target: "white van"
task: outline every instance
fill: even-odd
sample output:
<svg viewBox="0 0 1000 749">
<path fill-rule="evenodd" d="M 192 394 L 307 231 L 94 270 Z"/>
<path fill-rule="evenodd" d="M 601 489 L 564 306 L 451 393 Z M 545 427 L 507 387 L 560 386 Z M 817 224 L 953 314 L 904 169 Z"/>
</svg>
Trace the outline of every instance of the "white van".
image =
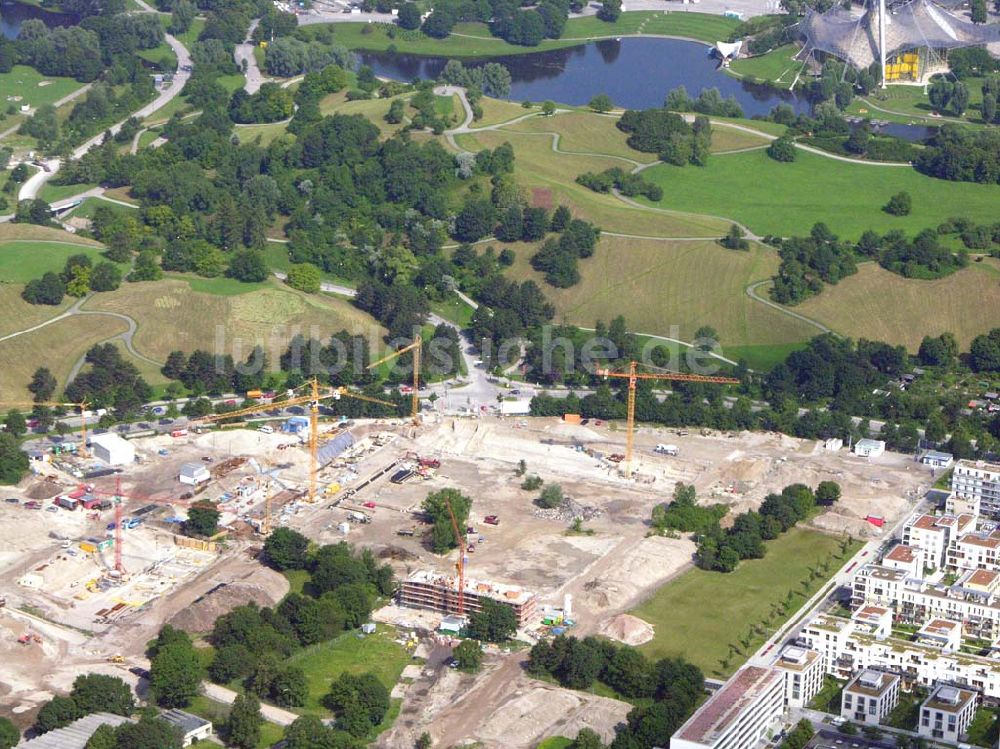
<svg viewBox="0 0 1000 749">
<path fill-rule="evenodd" d="M 670 456 L 679 456 L 679 449 L 676 445 L 668 444 L 661 444 L 656 445 L 654 452 L 658 454 L 662 454 Z"/>
<path fill-rule="evenodd" d="M 257 431 L 261 433 L 270 434 L 274 434 L 274 427 L 267 425 L 263 425 L 258 427 Z"/>
</svg>

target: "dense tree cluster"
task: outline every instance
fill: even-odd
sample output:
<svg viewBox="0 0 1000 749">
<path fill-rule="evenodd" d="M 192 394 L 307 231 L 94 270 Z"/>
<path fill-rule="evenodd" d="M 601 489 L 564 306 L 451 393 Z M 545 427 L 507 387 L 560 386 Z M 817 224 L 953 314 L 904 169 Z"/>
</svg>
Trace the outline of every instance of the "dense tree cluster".
<svg viewBox="0 0 1000 749">
<path fill-rule="evenodd" d="M 474 67 L 465 67 L 460 61 L 452 59 L 446 64 L 439 77 L 443 81 L 449 84 L 477 90 L 483 94 L 495 98 L 508 98 L 512 81 L 510 71 L 501 64 L 493 62 Z"/>
<path fill-rule="evenodd" d="M 682 166 L 689 163 L 702 166 L 707 163 L 711 141 L 711 127 L 707 116 L 699 115 L 691 125 L 678 113 L 664 109 L 626 110 L 616 124 L 619 129 L 629 134 L 627 142 L 630 147 L 640 151 L 658 154 L 660 159 L 673 165 Z"/>
<path fill-rule="evenodd" d="M 460 532 L 464 531 L 473 500 L 456 489 L 443 489 L 427 495 L 422 504 L 422 510 L 432 525 L 429 541 L 431 549 L 436 553 L 444 553 L 458 546 L 459 539 L 455 536 L 451 518 L 453 514 Z"/>
<path fill-rule="evenodd" d="M 909 240 L 903 231 L 895 230 L 881 236 L 872 231 L 866 231 L 860 238 L 856 246 L 858 254 L 875 259 L 885 268 L 904 277 L 911 278 L 931 279 L 942 277 L 968 265 L 968 254 L 964 249 L 956 253 L 941 243 L 938 230 L 925 229 Z"/>
<path fill-rule="evenodd" d="M 121 678 L 98 674 L 84 674 L 75 678 L 70 694 L 65 697 L 55 697 L 43 706 L 36 717 L 35 727 L 38 732 L 46 732 L 63 727 L 83 716 L 97 712 L 105 712 L 127 717 L 132 715 L 136 708 L 135 699 L 129 686 Z"/>
<path fill-rule="evenodd" d="M 598 173 L 587 172 L 576 177 L 576 182 L 596 192 L 607 193 L 613 188 L 630 197 L 642 195 L 653 201 L 661 201 L 663 194 L 663 189 L 657 184 L 646 179 L 639 174 L 628 172 L 618 167 L 613 167 Z"/>
<path fill-rule="evenodd" d="M 201 659 L 188 634 L 169 625 L 165 625 L 146 651 L 151 663 L 149 679 L 150 689 L 158 704 L 167 708 L 182 708 L 188 706 L 200 690 L 204 672 Z"/>
<path fill-rule="evenodd" d="M 742 118 L 744 114 L 741 107 L 733 96 L 724 99 L 717 88 L 711 88 L 703 89 L 695 99 L 690 98 L 685 87 L 681 85 L 668 92 L 664 104 L 665 109 L 677 112 L 694 112 L 710 116 Z"/>
<path fill-rule="evenodd" d="M 235 92 L 230 100 L 229 111 L 231 119 L 236 123 L 264 123 L 277 122 L 292 117 L 294 105 L 293 96 L 288 90 L 273 82 L 265 82 L 255 94 L 248 94 L 244 89 L 240 89 Z"/>
<path fill-rule="evenodd" d="M 362 738 L 370 734 L 374 728 L 380 724 L 388 711 L 390 704 L 389 692 L 376 675 L 370 672 L 366 672 L 356 675 L 345 672 L 332 683 L 329 693 L 323 697 L 322 704 L 335 713 L 336 719 L 336 727 L 356 737 Z"/>
<path fill-rule="evenodd" d="M 758 511 L 748 511 L 736 516 L 732 525 L 724 531 L 718 524 L 701 533 L 696 554 L 696 563 L 701 569 L 728 572 L 735 570 L 741 560 L 763 558 L 766 552 L 765 541 L 773 539 L 792 528 L 800 521 L 806 519 L 816 506 L 816 496 L 810 488 L 801 484 L 794 484 L 784 488 L 780 494 L 770 494 L 765 498 Z"/>
<path fill-rule="evenodd" d="M 93 291 L 98 292 L 111 291 L 119 288 L 122 278 L 122 272 L 113 262 L 101 261 L 95 266 L 87 254 L 74 254 L 66 260 L 63 271 L 59 274 L 47 272 L 41 278 L 29 281 L 22 292 L 22 298 L 32 304 L 59 305 L 66 294 L 75 297 L 82 297 Z"/>
<path fill-rule="evenodd" d="M 563 687 L 586 690 L 597 681 L 604 683 L 626 698 L 652 700 L 648 707 L 636 707 L 629 713 L 627 725 L 620 728 L 611 747 L 615 749 L 648 749 L 669 744 L 669 738 L 694 710 L 704 689 L 704 679 L 699 669 L 680 658 L 668 658 L 652 663 L 636 650 L 628 645 L 620 646 L 606 639 L 591 637 L 579 639 L 561 634 L 550 641 L 542 641 L 531 648 L 527 668 L 530 674 L 555 677 Z"/>
<path fill-rule="evenodd" d="M 392 569 L 387 565 L 379 565 L 368 548 L 358 555 L 345 543 L 322 546 L 310 555 L 302 551 L 307 544 L 297 532 L 285 529 L 264 551 L 269 562 L 284 569 L 306 569 L 310 575 L 305 594 L 290 593 L 276 608 L 261 608 L 254 604 L 238 607 L 216 621 L 210 638 L 217 651 L 208 671 L 211 679 L 222 684 L 241 679 L 252 693 L 282 706 L 302 706 L 308 690 L 302 669 L 284 663 L 290 655 L 301 648 L 331 639 L 347 629 L 353 629 L 366 621 L 377 597 L 391 595 L 394 588 Z"/>
<path fill-rule="evenodd" d="M 857 272 L 857 268 L 852 246 L 839 240 L 824 224 L 819 223 L 813 226 L 809 236 L 774 240 L 778 247 L 781 263 L 770 292 L 772 299 L 783 304 L 795 304 L 821 291 L 824 283 L 832 285 Z"/>
<path fill-rule="evenodd" d="M 651 514 L 651 526 L 659 532 L 677 531 L 687 533 L 704 534 L 716 527 L 729 510 L 725 504 L 697 505 L 695 486 L 678 483 L 674 488 L 673 501 L 668 504 L 659 504 L 654 507 Z"/>
<path fill-rule="evenodd" d="M 547 239 L 531 259 L 531 264 L 534 269 L 544 273 L 546 282 L 558 288 L 567 288 L 579 282 L 578 260 L 592 257 L 600 235 L 600 229 L 581 219 L 571 219 L 559 237 Z"/>
<path fill-rule="evenodd" d="M 915 161 L 916 167 L 928 175 L 948 180 L 995 184 L 1000 182 L 1000 131 L 993 129 L 972 130 L 958 125 L 946 124 L 939 128 Z"/>
</svg>

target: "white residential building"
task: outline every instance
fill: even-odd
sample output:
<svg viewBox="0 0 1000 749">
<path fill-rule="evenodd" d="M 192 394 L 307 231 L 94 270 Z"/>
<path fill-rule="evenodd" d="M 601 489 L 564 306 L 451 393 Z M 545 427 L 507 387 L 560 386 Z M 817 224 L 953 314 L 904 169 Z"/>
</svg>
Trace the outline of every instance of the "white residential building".
<svg viewBox="0 0 1000 749">
<path fill-rule="evenodd" d="M 1000 465 L 981 461 L 959 460 L 955 464 L 952 476 L 952 493 L 948 500 L 948 508 L 954 507 L 995 519 L 1000 518 Z"/>
<path fill-rule="evenodd" d="M 795 646 L 789 646 L 782 651 L 774 667 L 785 674 L 785 705 L 792 707 L 804 707 L 822 688 L 824 673 L 822 655 L 817 651 Z"/>
<path fill-rule="evenodd" d="M 1000 572 L 1000 529 L 988 533 L 982 532 L 965 534 L 955 541 L 947 550 L 947 567 L 959 570 L 969 570 L 982 569 Z"/>
<path fill-rule="evenodd" d="M 847 720 L 867 725 L 879 725 L 898 703 L 900 687 L 900 679 L 897 675 L 868 668 L 858 673 L 843 689 L 840 715 Z"/>
<path fill-rule="evenodd" d="M 909 690 L 915 686 L 930 687 L 939 682 L 945 681 L 978 691 L 992 700 L 1000 699 L 1000 661 L 993 657 L 962 652 L 949 652 L 929 638 L 905 639 L 887 635 L 875 636 L 870 628 L 855 620 L 823 614 L 816 617 L 804 627 L 802 636 L 812 648 L 818 649 L 823 654 L 825 671 L 841 679 L 850 679 L 860 670 L 872 668 L 898 674 L 902 680 L 901 688 Z"/>
<path fill-rule="evenodd" d="M 929 450 L 922 454 L 919 460 L 921 464 L 930 466 L 936 468 L 947 468 L 952 465 L 954 458 L 952 454 Z"/>
<path fill-rule="evenodd" d="M 958 743 L 967 730 L 972 721 L 976 707 L 976 696 L 974 692 L 949 685 L 938 685 L 921 707 L 918 733 L 921 737 L 953 744 Z"/>
<path fill-rule="evenodd" d="M 904 544 L 918 550 L 922 568 L 933 570 L 942 569 L 947 561 L 947 550 L 953 540 L 963 533 L 974 529 L 975 516 L 969 514 L 937 516 L 924 514 L 915 517 L 904 527 L 902 539 Z"/>
<path fill-rule="evenodd" d="M 746 665 L 700 706 L 671 738 L 670 749 L 751 749 L 779 724 L 783 714 L 785 689 L 784 674 L 777 669 Z"/>
<path fill-rule="evenodd" d="M 882 566 L 889 568 L 901 570 L 909 577 L 918 578 L 922 576 L 923 559 L 920 550 L 905 544 L 897 544 L 883 557 Z"/>
</svg>

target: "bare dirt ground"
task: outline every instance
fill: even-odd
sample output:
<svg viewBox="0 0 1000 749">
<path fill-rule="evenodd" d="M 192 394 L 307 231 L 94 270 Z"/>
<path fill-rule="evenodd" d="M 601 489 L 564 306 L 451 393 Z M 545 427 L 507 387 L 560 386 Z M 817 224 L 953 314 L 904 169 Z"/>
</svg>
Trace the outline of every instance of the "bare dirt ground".
<svg viewBox="0 0 1000 749">
<path fill-rule="evenodd" d="M 641 642 L 650 635 L 640 622 L 621 615 L 691 565 L 691 541 L 648 536 L 651 508 L 669 500 L 677 481 L 695 483 L 700 502 L 725 502 L 735 511 L 757 506 L 767 494 L 795 482 L 839 481 L 845 498 L 813 523 L 822 530 L 861 536 L 879 533 L 866 516 L 898 517 L 930 482 L 930 474 L 906 456 L 887 455 L 872 461 L 775 434 L 700 434 L 641 427 L 636 436 L 636 479 L 628 482 L 602 455 L 623 451 L 624 435 L 618 424 L 567 425 L 555 419 L 445 419 L 419 428 L 368 423 L 352 428 L 359 445 L 320 473 L 320 502 L 310 505 L 300 497 L 308 484 L 308 455 L 293 436 L 238 430 L 136 441 L 143 461 L 122 474 L 127 513 L 133 513 L 152 497 L 169 505 L 150 513 L 145 524 L 122 535 L 127 584 L 95 593 L 86 583 L 106 573 L 111 555 L 70 555 L 63 541 L 105 536 L 109 514 L 88 520 L 86 512 L 46 512 L 0 503 L 0 587 L 9 603 L 0 613 L 0 702 L 22 718 L 54 692 L 66 690 L 80 671 L 97 670 L 135 678 L 106 659 L 120 653 L 129 665 L 144 665 L 143 647 L 167 620 L 195 631 L 205 631 L 217 615 L 244 601 L 275 602 L 288 590 L 285 578 L 264 568 L 251 554 L 261 540 L 251 535 L 234 536 L 219 553 L 176 547 L 173 518 L 186 514 L 179 497 L 190 488 L 176 481 L 180 465 L 207 457 L 214 477 L 198 496 L 222 502 L 223 520 L 244 527 L 261 519 L 265 485 L 284 496 L 273 522 L 296 528 L 320 544 L 341 541 L 369 547 L 403 576 L 421 568 L 450 573 L 458 556 L 430 554 L 423 537 L 427 529 L 416 513 L 428 492 L 455 486 L 473 499 L 468 576 L 520 586 L 537 594 L 540 607 L 561 607 L 570 595 L 578 635 L 600 632 L 627 642 Z M 568 691 L 524 677 L 522 653 L 490 655 L 488 671 L 477 677 L 462 676 L 435 661 L 404 691 L 403 715 L 379 740 L 382 747 L 407 747 L 425 729 L 444 747 L 471 739 L 487 747 L 528 748 L 554 732 L 572 736 L 584 724 L 607 736 L 629 710 L 625 703 Z M 519 460 L 548 483 L 559 483 L 584 521 L 582 533 L 568 531 L 573 512 L 540 511 L 515 472 Z M 428 477 L 397 485 L 388 481 L 391 471 L 344 500 L 342 493 L 389 466 L 396 468 L 414 455 L 439 458 L 442 466 Z M 375 618 L 433 630 L 440 617 L 432 613 L 388 607 Z M 8 495 L 52 497 L 52 484 L 31 478 Z M 115 622 L 94 622 L 96 608 L 124 602 L 126 613 Z M 655 455 L 652 448 L 663 441 L 681 449 L 677 457 Z M 371 522 L 340 529 L 352 512 L 366 512 Z M 17 582 L 32 573 L 45 580 L 40 589 L 27 589 Z M 17 645 L 17 636 L 37 633 L 41 642 Z M 499 515 L 499 526 L 484 524 L 485 515 Z M 536 625 L 525 637 L 542 634 Z"/>
</svg>

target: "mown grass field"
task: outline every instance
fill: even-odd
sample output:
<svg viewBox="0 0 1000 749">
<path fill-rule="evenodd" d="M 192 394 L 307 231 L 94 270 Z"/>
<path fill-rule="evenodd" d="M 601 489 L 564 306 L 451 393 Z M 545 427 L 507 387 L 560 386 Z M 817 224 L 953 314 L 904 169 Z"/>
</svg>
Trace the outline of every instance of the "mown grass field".
<svg viewBox="0 0 1000 749">
<path fill-rule="evenodd" d="M 458 146 L 473 151 L 497 147 L 506 141 L 511 143 L 515 151 L 515 177 L 525 189 L 530 200 L 535 189 L 551 191 L 553 205 L 565 204 L 578 216 L 594 222 L 605 230 L 645 236 L 720 237 L 728 228 L 728 223 L 702 215 L 698 210 L 673 213 L 647 210 L 629 206 L 611 195 L 596 193 L 575 183 L 576 176 L 589 171 L 602 171 L 610 167 L 626 164 L 619 158 L 598 155 L 582 156 L 552 152 L 551 138 L 503 130 L 461 135 L 456 138 Z"/>
<path fill-rule="evenodd" d="M 758 234 L 797 235 L 807 234 L 814 222 L 823 221 L 842 238 L 855 239 L 868 228 L 883 233 L 896 228 L 912 234 L 928 227 L 934 227 L 949 217 L 963 216 L 981 223 L 993 223 L 1000 200 L 1000 186 L 945 181 L 926 176 L 909 167 L 889 167 L 843 162 L 799 150 L 795 163 L 779 163 L 769 158 L 763 150 L 712 158 L 705 168 L 659 165 L 646 170 L 643 175 L 664 187 L 664 198 L 654 206 L 722 216 L 739 221 Z M 914 203 L 911 215 L 895 218 L 881 210 L 891 196 L 901 191 L 909 192 Z"/>
<path fill-rule="evenodd" d="M 70 300 L 65 300 L 60 306 L 34 305 L 25 302 L 21 297 L 21 293 L 24 287 L 22 284 L 0 283 L 0 337 L 14 332 L 32 327 L 56 316 L 66 309 L 70 304 Z"/>
<path fill-rule="evenodd" d="M 982 124 L 980 108 L 982 103 L 982 78 L 971 78 L 964 81 L 968 88 L 970 96 L 969 107 L 962 117 L 958 118 L 952 112 L 945 112 L 943 118 L 933 117 L 934 108 L 930 103 L 925 87 L 904 85 L 890 86 L 884 90 L 878 89 L 865 97 L 855 99 L 847 109 L 849 113 L 862 114 L 878 119 L 893 119 L 884 112 L 872 108 L 869 104 L 904 116 L 900 121 L 909 121 L 915 118 L 922 118 L 939 124 L 945 118 L 970 124 Z"/>
<path fill-rule="evenodd" d="M 87 302 L 86 309 L 119 312 L 130 315 L 139 323 L 133 344 L 141 353 L 157 361 L 164 361 L 171 350 L 215 349 L 218 344 L 237 358 L 245 358 L 256 343 L 263 345 L 274 363 L 295 334 L 313 335 L 324 340 L 331 334 L 343 329 L 366 335 L 376 344 L 385 332 L 371 318 L 344 301 L 327 296 L 305 295 L 271 281 L 239 294 L 225 296 L 230 279 L 201 279 L 183 280 L 172 278 L 157 282 L 124 284 L 119 290 L 97 295 Z"/>
<path fill-rule="evenodd" d="M 403 669 L 412 659 L 403 647 L 394 641 L 395 631 L 389 627 L 380 624 L 376 633 L 362 638 L 355 632 L 348 632 L 333 640 L 316 645 L 297 652 L 287 661 L 289 665 L 300 667 L 304 670 L 309 688 L 309 695 L 306 705 L 295 711 L 304 714 L 329 715 L 329 711 L 320 704 L 321 698 L 329 692 L 330 685 L 343 673 L 358 674 L 371 671 L 389 691 L 398 681 Z"/>
<path fill-rule="evenodd" d="M 88 190 L 97 186 L 94 184 L 82 184 L 60 185 L 54 184 L 47 182 L 43 187 L 39 194 L 40 198 L 51 204 L 59 202 Z"/>
<path fill-rule="evenodd" d="M 902 345 L 915 352 L 924 336 L 950 332 L 955 335 L 962 350 L 966 350 L 972 338 L 1000 324 L 1000 262 L 988 257 L 944 278 L 928 281 L 903 278 L 872 263 L 861 264 L 858 273 L 833 286 L 828 286 L 818 295 L 795 307 L 795 311 L 820 321 L 844 335 L 856 338 L 862 337 Z"/>
<path fill-rule="evenodd" d="M 404 127 L 403 123 L 393 125 L 384 121 L 392 102 L 395 97 L 383 99 L 379 98 L 366 100 L 346 101 L 346 90 L 325 96 L 320 104 L 321 114 L 329 115 L 335 112 L 347 115 L 360 114 L 366 117 L 378 127 L 383 137 L 390 137 Z M 406 103 L 405 115 L 410 116 L 416 111 Z M 407 102 L 412 94 L 401 95 Z"/>
<path fill-rule="evenodd" d="M 67 258 L 75 254 L 86 254 L 95 263 L 101 260 L 100 248 L 89 245 L 64 243 L 50 240 L 16 240 L 6 241 L 0 240 L 0 283 L 11 283 L 24 284 L 49 271 L 61 271 Z"/>
<path fill-rule="evenodd" d="M 287 122 L 283 122 L 242 125 L 234 128 L 234 134 L 241 143 L 251 143 L 259 138 L 261 145 L 265 147 L 278 138 L 285 136 L 294 137 L 287 133 Z"/>
<path fill-rule="evenodd" d="M 626 142 L 628 135 L 616 127 L 617 118 L 581 111 L 572 111 L 547 117 L 539 115 L 504 127 L 503 131 L 545 134 L 551 147 L 551 133 L 559 133 L 559 151 L 576 152 L 588 152 L 620 157 L 639 163 L 651 163 L 657 160 L 656 154 L 645 153 L 632 149 Z M 619 163 L 619 166 L 628 168 L 627 164 Z"/>
<path fill-rule="evenodd" d="M 711 137 L 711 153 L 722 153 L 747 149 L 764 147 L 770 143 L 770 139 L 762 135 L 751 133 L 747 131 L 725 126 L 725 124 L 713 123 Z"/>
<path fill-rule="evenodd" d="M 764 81 L 770 81 L 777 84 L 784 84 L 785 89 L 791 85 L 803 64 L 793 59 L 800 49 L 796 44 L 790 44 L 779 47 L 764 55 L 756 57 L 739 59 L 733 62 L 730 69 L 741 77 L 754 78 Z"/>
<path fill-rule="evenodd" d="M 777 270 L 778 260 L 775 252 L 756 244 L 750 252 L 728 251 L 714 242 L 677 242 L 629 239 L 604 236 L 593 257 L 579 262 L 581 282 L 567 289 L 556 289 L 544 283 L 542 276 L 530 268 L 529 260 L 535 248 L 516 244 L 517 258 L 508 275 L 520 279 L 534 279 L 557 309 L 556 320 L 591 328 L 598 319 L 607 322 L 619 314 L 624 315 L 630 331 L 691 341 L 697 328 L 709 324 L 718 331 L 724 355 L 730 356 L 729 346 L 763 347 L 759 350 L 744 349 L 753 366 L 759 365 L 768 348 L 776 344 L 794 344 L 810 338 L 817 331 L 809 325 L 752 300 L 743 290 L 753 281 L 769 278 Z"/>
<path fill-rule="evenodd" d="M 831 573 L 843 563 L 833 556 L 839 554 L 840 539 L 813 531 L 797 528 L 768 543 L 765 559 L 742 561 L 735 572 L 728 574 L 693 569 L 663 586 L 647 601 L 631 612 L 655 626 L 656 638 L 639 648 L 648 657 L 655 660 L 670 656 L 682 656 L 702 669 L 706 676 L 729 676 L 764 640 L 766 635 L 754 634 L 748 649 L 738 644 L 751 627 L 768 617 L 772 607 L 785 601 L 789 592 L 793 593 L 787 615 L 774 619 L 767 635 L 789 617 L 817 590 L 825 583 L 826 575 L 809 583 L 809 570 L 829 559 Z M 734 654 L 723 664 L 730 652 L 731 644 L 741 649 L 743 654 Z M 857 544 L 846 551 L 845 560 L 857 550 Z"/>
<path fill-rule="evenodd" d="M 479 101 L 483 112 L 482 119 L 471 124 L 472 129 L 506 122 L 532 112 L 539 112 L 537 108 L 527 109 L 518 103 L 485 97 Z"/>
<path fill-rule="evenodd" d="M 595 39 L 640 34 L 674 36 L 709 42 L 727 38 L 738 22 L 720 15 L 678 11 L 674 12 L 640 11 L 623 13 L 615 23 L 607 23 L 593 17 L 575 18 L 567 22 L 561 39 L 544 41 L 536 47 L 513 45 L 492 36 L 484 23 L 461 23 L 456 25 L 453 33 L 443 40 L 433 39 L 418 31 L 395 33 L 395 39 L 388 36 L 388 25 L 336 24 L 334 28 L 337 42 L 355 50 L 383 51 L 392 46 L 402 53 L 456 57 L 479 57 L 521 54 L 573 46 Z"/>
<path fill-rule="evenodd" d="M 71 78 L 45 76 L 33 68 L 22 65 L 16 65 L 7 73 L 0 73 L 0 89 L 3 93 L 5 110 L 8 103 L 14 104 L 19 108 L 22 104 L 27 104 L 34 108 L 46 104 L 51 104 L 72 93 L 84 85 Z M 20 99 L 8 102 L 6 97 L 20 97 Z"/>
<path fill-rule="evenodd" d="M 53 323 L 37 331 L 0 342 L 0 359 L 3 363 L 3 375 L 0 379 L 0 401 L 30 400 L 30 394 L 26 389 L 34 371 L 41 366 L 49 367 L 61 387 L 65 386 L 69 374 L 76 361 L 94 344 L 121 333 L 127 329 L 126 322 L 113 318 L 96 318 L 89 316 L 74 316 Z"/>
</svg>

